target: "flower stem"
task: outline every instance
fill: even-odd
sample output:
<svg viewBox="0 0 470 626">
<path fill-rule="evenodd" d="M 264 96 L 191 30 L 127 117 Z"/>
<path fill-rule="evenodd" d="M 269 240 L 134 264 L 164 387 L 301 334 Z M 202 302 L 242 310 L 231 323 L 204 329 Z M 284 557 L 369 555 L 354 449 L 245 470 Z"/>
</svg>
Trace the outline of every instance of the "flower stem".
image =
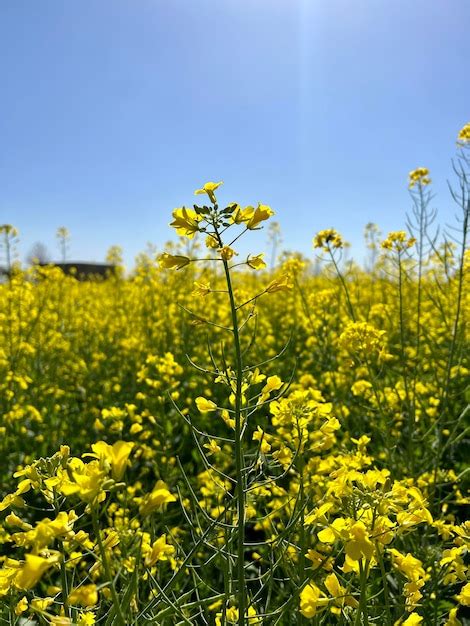
<svg viewBox="0 0 470 626">
<path fill-rule="evenodd" d="M 93 526 L 99 550 L 101 560 L 106 579 L 109 582 L 111 594 L 113 601 L 113 605 L 116 615 L 116 621 L 119 626 L 126 626 L 126 621 L 123 615 L 119 599 L 111 572 L 105 547 L 104 547 L 99 526 L 96 507 L 92 507 L 92 518 Z"/>
<path fill-rule="evenodd" d="M 242 428 L 242 417 L 241 406 L 243 366 L 238 326 L 237 309 L 235 302 L 228 263 L 225 259 L 223 262 L 227 287 L 230 303 L 234 340 L 236 369 L 235 412 L 235 446 L 236 494 L 238 521 L 237 526 L 237 553 L 238 609 L 239 613 L 238 626 L 245 626 L 246 597 L 244 560 L 245 544 L 245 500 L 246 496 L 244 475 L 243 474 L 244 462 Z"/>
</svg>

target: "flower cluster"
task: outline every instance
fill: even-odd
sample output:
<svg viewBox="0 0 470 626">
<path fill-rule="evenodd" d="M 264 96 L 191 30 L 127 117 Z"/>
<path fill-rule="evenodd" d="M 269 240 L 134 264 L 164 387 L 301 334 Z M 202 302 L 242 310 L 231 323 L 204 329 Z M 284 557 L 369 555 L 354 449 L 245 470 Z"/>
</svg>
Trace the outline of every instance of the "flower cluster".
<svg viewBox="0 0 470 626">
<path fill-rule="evenodd" d="M 429 176 L 429 170 L 423 166 L 409 172 L 409 187 L 410 189 L 416 186 L 423 187 L 428 185 L 432 182 Z"/>
</svg>

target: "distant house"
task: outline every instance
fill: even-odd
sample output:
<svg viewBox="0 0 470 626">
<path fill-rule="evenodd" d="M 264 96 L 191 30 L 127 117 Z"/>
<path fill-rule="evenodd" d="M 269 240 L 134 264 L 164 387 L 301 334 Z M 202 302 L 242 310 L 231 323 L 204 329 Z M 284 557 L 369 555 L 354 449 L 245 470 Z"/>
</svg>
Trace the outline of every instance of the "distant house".
<svg viewBox="0 0 470 626">
<path fill-rule="evenodd" d="M 55 267 L 61 269 L 65 274 L 74 276 L 79 280 L 83 281 L 100 277 L 105 278 L 116 273 L 116 266 L 108 263 L 71 262 L 49 262 L 36 264 L 42 267 Z M 7 268 L 0 266 L 0 282 L 5 281 L 10 273 Z"/>
<path fill-rule="evenodd" d="M 97 277 L 103 277 L 105 278 L 115 273 L 116 269 L 115 265 L 107 263 L 72 262 L 59 262 L 55 263 L 41 263 L 40 266 L 50 266 L 59 268 L 66 274 L 75 276 L 79 280 L 85 280 Z"/>
</svg>

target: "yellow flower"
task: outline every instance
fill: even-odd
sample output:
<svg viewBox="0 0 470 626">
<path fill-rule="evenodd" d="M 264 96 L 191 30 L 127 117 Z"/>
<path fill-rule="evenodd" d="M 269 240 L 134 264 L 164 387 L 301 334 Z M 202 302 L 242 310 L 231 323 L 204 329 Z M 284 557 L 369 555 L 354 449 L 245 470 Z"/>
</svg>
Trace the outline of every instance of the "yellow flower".
<svg viewBox="0 0 470 626">
<path fill-rule="evenodd" d="M 334 600 L 335 605 L 342 607 L 346 605 L 357 609 L 358 604 L 357 600 L 347 593 L 347 590 L 340 584 L 338 579 L 335 573 L 330 573 L 325 579 L 324 583 L 326 588 Z"/>
<path fill-rule="evenodd" d="M 92 461 L 89 463 L 84 463 L 81 459 L 73 458 L 69 461 L 68 470 L 63 469 L 59 469 L 57 473 L 58 481 L 57 489 L 65 496 L 77 494 L 80 499 L 87 503 L 100 502 L 104 500 L 106 496 L 106 487 L 109 482 L 107 472 L 98 461 Z"/>
<path fill-rule="evenodd" d="M 276 375 L 267 377 L 266 383 L 262 389 L 262 396 L 269 396 L 272 391 L 278 390 L 282 387 L 283 383 L 280 377 Z"/>
<path fill-rule="evenodd" d="M 263 454 L 267 454 L 271 450 L 271 446 L 268 441 L 269 436 L 264 432 L 260 426 L 257 426 L 257 430 L 254 432 L 252 437 L 253 441 L 261 441 L 260 449 Z"/>
<path fill-rule="evenodd" d="M 86 608 L 95 606 L 98 602 L 98 592 L 96 584 L 88 584 L 86 585 L 81 585 L 71 591 L 68 598 L 68 602 L 72 605 L 78 605 Z"/>
<path fill-rule="evenodd" d="M 31 589 L 37 584 L 45 572 L 53 565 L 58 562 L 59 558 L 58 555 L 52 555 L 47 558 L 31 554 L 27 554 L 25 557 L 25 561 L 19 568 L 14 581 L 15 586 L 20 589 Z"/>
<path fill-rule="evenodd" d="M 174 221 L 169 224 L 176 230 L 178 235 L 185 236 L 191 239 L 199 230 L 199 223 L 203 217 L 197 213 L 193 209 L 189 209 L 185 207 L 174 209 L 173 213 Z"/>
<path fill-rule="evenodd" d="M 357 561 L 363 558 L 370 559 L 374 553 L 374 545 L 369 538 L 367 529 L 363 522 L 358 521 L 352 525 L 349 531 L 350 538 L 345 545 L 345 552 L 352 560 Z"/>
<path fill-rule="evenodd" d="M 248 206 L 243 209 L 236 203 L 233 205 L 233 209 L 230 221 L 235 224 L 240 224 L 248 222 L 253 216 L 255 211 L 254 207 Z"/>
<path fill-rule="evenodd" d="M 210 249 L 217 249 L 219 248 L 219 244 L 217 240 L 214 236 L 211 235 L 207 235 L 205 242 L 206 247 Z"/>
<path fill-rule="evenodd" d="M 411 581 L 416 581 L 425 577 L 425 572 L 422 566 L 422 562 L 408 553 L 404 555 L 394 548 L 387 550 L 392 557 L 393 565 L 400 571 Z"/>
<path fill-rule="evenodd" d="M 31 601 L 30 606 L 32 610 L 36 610 L 40 612 L 42 612 L 46 610 L 50 605 L 54 603 L 54 598 L 50 597 L 45 597 L 47 598 L 35 598 Z"/>
<path fill-rule="evenodd" d="M 20 615 L 28 609 L 28 601 L 26 597 L 24 595 L 16 605 L 15 608 L 15 615 L 19 616 Z"/>
<path fill-rule="evenodd" d="M 63 511 L 58 513 L 57 517 L 53 520 L 46 518 L 38 522 L 34 528 L 28 529 L 24 532 L 14 534 L 13 539 L 18 546 L 27 546 L 32 547 L 34 552 L 38 553 L 48 546 L 57 537 L 62 537 L 73 536 L 73 525 L 77 517 L 73 510 L 68 513 Z"/>
<path fill-rule="evenodd" d="M 229 413 L 228 410 L 224 409 L 221 412 L 221 417 L 225 423 L 228 427 L 234 430 L 235 428 L 235 419 L 231 418 Z"/>
<path fill-rule="evenodd" d="M 464 606 L 470 606 L 470 582 L 469 582 L 461 589 L 459 594 L 455 596 L 455 597 L 460 604 Z"/>
<path fill-rule="evenodd" d="M 142 515 L 146 515 L 158 508 L 163 509 L 167 503 L 175 502 L 178 499 L 170 493 L 166 484 L 161 480 L 159 480 L 150 494 L 146 495 L 139 509 L 139 510 Z"/>
<path fill-rule="evenodd" d="M 216 626 L 221 626 L 236 625 L 239 619 L 239 611 L 234 607 L 229 607 L 226 612 L 226 622 L 222 625 L 222 613 L 217 613 L 215 623 Z M 252 606 L 250 606 L 247 611 L 246 615 L 248 626 L 253 626 L 262 624 L 261 618 L 258 617 L 255 608 Z"/>
<path fill-rule="evenodd" d="M 233 258 L 233 257 L 236 253 L 235 252 L 231 247 L 227 246 L 223 246 L 222 248 L 219 248 L 219 252 L 222 259 L 226 261 L 228 261 Z"/>
<path fill-rule="evenodd" d="M 100 441 L 92 445 L 93 453 L 88 453 L 82 456 L 87 456 L 94 457 L 105 463 L 110 465 L 113 479 L 119 481 L 123 477 L 128 461 L 131 452 L 135 444 L 133 442 L 117 441 L 112 446 L 103 441 Z"/>
<path fill-rule="evenodd" d="M 459 131 L 458 138 L 458 145 L 460 145 L 461 146 L 470 142 L 470 122 L 469 122 Z"/>
<path fill-rule="evenodd" d="M 150 567 L 154 565 L 159 561 L 163 561 L 168 560 L 168 557 L 174 554 L 175 550 L 174 546 L 166 543 L 166 535 L 164 534 L 152 544 L 150 551 L 145 558 L 145 564 Z"/>
<path fill-rule="evenodd" d="M 195 287 L 192 293 L 193 296 L 201 296 L 203 297 L 211 293 L 211 290 L 210 283 L 206 283 L 195 281 L 194 283 L 194 287 Z"/>
<path fill-rule="evenodd" d="M 339 345 L 352 353 L 365 354 L 377 353 L 381 351 L 384 346 L 384 339 L 385 331 L 376 329 L 370 324 L 366 322 L 351 322 L 341 334 L 339 338 Z"/>
<path fill-rule="evenodd" d="M 394 231 L 389 233 L 387 238 L 381 244 L 381 248 L 390 250 L 394 249 L 399 252 L 403 251 L 412 247 L 416 243 L 416 239 L 413 237 L 408 237 L 406 231 Z"/>
<path fill-rule="evenodd" d="M 423 619 L 420 615 L 414 612 L 407 617 L 407 618 L 403 623 L 402 621 L 402 626 L 418 626 L 422 623 Z"/>
<path fill-rule="evenodd" d="M 216 204 L 217 201 L 214 193 L 216 189 L 222 185 L 224 181 L 221 181 L 217 183 L 211 182 L 205 183 L 201 189 L 197 189 L 194 193 L 198 195 L 206 193 L 213 204 Z"/>
<path fill-rule="evenodd" d="M 31 486 L 31 481 L 28 479 L 24 479 L 19 483 L 15 493 L 7 494 L 0 503 L 0 512 L 1 512 L 10 507 L 13 506 L 19 507 L 24 506 L 24 501 L 21 496 L 25 493 L 30 490 Z M 16 475 L 20 475 L 17 472 Z"/>
<path fill-rule="evenodd" d="M 269 219 L 274 213 L 270 207 L 266 205 L 258 204 L 258 208 L 254 209 L 253 213 L 250 218 L 246 223 L 246 227 L 251 230 L 252 229 L 256 229 L 262 221 Z"/>
<path fill-rule="evenodd" d="M 279 278 L 272 281 L 268 285 L 265 289 L 265 293 L 274 293 L 278 291 L 287 291 L 292 289 L 292 285 L 289 282 L 290 276 L 287 274 L 285 274 Z"/>
<path fill-rule="evenodd" d="M 328 600 L 325 594 L 312 582 L 311 582 L 305 586 L 300 594 L 300 611 L 303 616 L 310 619 L 316 615 L 318 611 L 324 609 L 328 604 Z"/>
<path fill-rule="evenodd" d="M 173 255 L 165 252 L 158 258 L 158 262 L 160 267 L 166 269 L 180 269 L 190 263 L 190 259 L 188 257 L 180 255 Z"/>
<path fill-rule="evenodd" d="M 252 256 L 253 255 L 249 255 L 247 259 L 247 264 L 253 269 L 258 270 L 266 268 L 266 263 L 263 259 L 264 255 L 264 253 L 260 253 L 260 254 Z"/>
<path fill-rule="evenodd" d="M 453 607 L 450 611 L 447 619 L 443 626 L 462 626 L 462 622 L 458 619 L 457 615 L 458 611 L 458 607 Z"/>
<path fill-rule="evenodd" d="M 82 612 L 78 615 L 77 622 L 77 626 L 94 626 L 96 623 L 96 619 L 94 614 L 90 612 Z"/>
<path fill-rule="evenodd" d="M 215 454 L 221 451 L 220 447 L 215 439 L 210 439 L 209 443 L 204 444 L 204 446 L 202 446 L 208 450 L 208 454 Z"/>
<path fill-rule="evenodd" d="M 429 177 L 429 169 L 421 167 L 414 170 L 409 173 L 409 188 L 412 188 L 416 185 L 421 186 L 425 186 L 431 183 L 431 179 Z"/>
<path fill-rule="evenodd" d="M 340 234 L 336 230 L 332 229 L 325 229 L 318 232 L 315 236 L 313 240 L 313 244 L 314 248 L 321 248 L 327 252 L 332 248 L 342 248 L 344 244 Z"/>
<path fill-rule="evenodd" d="M 197 397 L 195 401 L 198 409 L 201 413 L 213 411 L 217 410 L 217 406 L 214 402 L 203 397 Z"/>
</svg>

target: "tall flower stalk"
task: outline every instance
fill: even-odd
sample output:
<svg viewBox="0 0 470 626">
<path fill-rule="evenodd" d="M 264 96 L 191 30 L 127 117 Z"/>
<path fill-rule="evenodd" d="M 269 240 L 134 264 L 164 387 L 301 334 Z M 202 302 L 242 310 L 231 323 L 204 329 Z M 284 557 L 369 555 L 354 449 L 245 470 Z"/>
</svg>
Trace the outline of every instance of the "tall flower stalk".
<svg viewBox="0 0 470 626">
<path fill-rule="evenodd" d="M 234 475 L 230 476 L 212 463 L 207 455 L 221 451 L 216 438 L 209 437 L 209 442 L 203 446 L 197 445 L 206 467 L 214 472 L 222 480 L 234 485 L 232 505 L 228 520 L 216 522 L 228 539 L 226 550 L 213 546 L 214 551 L 225 560 L 224 568 L 234 572 L 234 590 L 226 590 L 221 616 L 224 621 L 229 613 L 231 624 L 235 620 L 239 626 L 244 626 L 255 609 L 251 604 L 246 579 L 246 520 L 247 500 L 250 489 L 248 478 L 257 466 L 257 462 L 247 462 L 246 443 L 248 421 L 251 415 L 268 401 L 271 393 L 281 389 L 282 383 L 278 377 L 271 377 L 260 393 L 248 399 L 246 395 L 251 385 L 258 383 L 267 377 L 256 373 L 256 366 L 245 366 L 241 334 L 254 315 L 253 311 L 257 301 L 261 296 L 278 291 L 291 289 L 287 277 L 275 279 L 253 296 L 238 303 L 233 280 L 233 269 L 243 265 L 255 270 L 265 269 L 266 265 L 262 254 L 250 255 L 242 262 L 236 262 L 237 253 L 232 246 L 249 231 L 259 229 L 264 221 L 273 216 L 273 211 L 266 205 L 242 207 L 234 202 L 224 208 L 219 207 L 215 193 L 221 183 L 209 182 L 194 193 L 207 195 L 211 204 L 192 208 L 181 207 L 173 211 L 174 220 L 171 224 L 179 235 L 191 239 L 198 233 L 205 235 L 208 255 L 201 258 L 164 253 L 159 258 L 160 267 L 180 270 L 192 263 L 211 262 L 222 264 L 225 289 L 213 289 L 209 283 L 196 281 L 194 294 L 204 297 L 212 293 L 224 293 L 228 299 L 230 318 L 229 326 L 207 318 L 202 318 L 185 309 L 197 324 L 204 323 L 230 336 L 230 349 L 233 359 L 232 365 L 228 364 L 222 342 L 221 364 L 216 363 L 213 351 L 209 348 L 213 371 L 200 368 L 208 374 L 216 375 L 216 381 L 226 383 L 230 391 L 230 406 L 225 408 L 219 407 L 211 400 L 200 396 L 196 400 L 197 409 L 203 414 L 220 410 L 224 420 L 233 431 L 233 439 L 223 438 L 233 445 Z M 235 599 L 236 607 L 227 605 Z M 230 502 L 229 493 L 226 489 L 226 496 Z M 234 545 L 234 553 L 229 552 Z M 193 434 L 199 434 L 194 428 Z"/>
</svg>

